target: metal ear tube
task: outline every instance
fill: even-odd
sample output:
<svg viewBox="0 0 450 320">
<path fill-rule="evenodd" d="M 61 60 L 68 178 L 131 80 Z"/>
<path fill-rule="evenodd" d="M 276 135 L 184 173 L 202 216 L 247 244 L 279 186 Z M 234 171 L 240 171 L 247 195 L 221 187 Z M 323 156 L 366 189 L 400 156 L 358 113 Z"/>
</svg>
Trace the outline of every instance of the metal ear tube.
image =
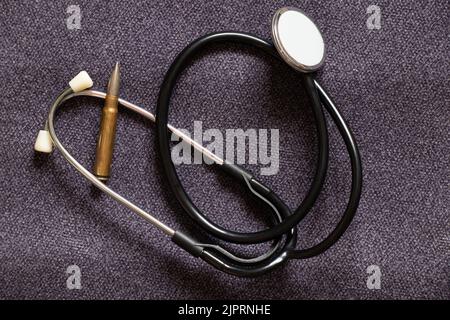
<svg viewBox="0 0 450 320">
<path fill-rule="evenodd" d="M 51 153 L 53 149 L 53 142 L 50 134 L 48 130 L 48 123 L 46 123 L 44 130 L 40 130 L 36 139 L 34 146 L 35 151 L 43 153 Z M 70 91 L 74 93 L 80 92 L 93 86 L 93 82 L 92 80 L 86 71 L 82 71 L 76 75 L 69 83 Z"/>
</svg>

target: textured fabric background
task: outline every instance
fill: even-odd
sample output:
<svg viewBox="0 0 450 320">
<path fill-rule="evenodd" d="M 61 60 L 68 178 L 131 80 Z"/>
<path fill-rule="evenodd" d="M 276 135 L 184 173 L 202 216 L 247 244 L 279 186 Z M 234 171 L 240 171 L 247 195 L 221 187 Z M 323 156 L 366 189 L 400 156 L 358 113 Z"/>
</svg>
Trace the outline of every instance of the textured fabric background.
<svg viewBox="0 0 450 320">
<path fill-rule="evenodd" d="M 159 299 L 180 298 L 361 299 L 450 298 L 449 122 L 449 10 L 447 1 L 246 1 L 0 1 L 0 132 L 2 137 L 0 159 L 0 298 L 82 299 L 129 298 Z M 179 249 L 148 224 L 91 187 L 56 151 L 49 158 L 34 154 L 33 145 L 38 131 L 43 125 L 50 105 L 74 74 L 86 69 L 94 80 L 96 89 L 104 90 L 114 63 L 120 61 L 122 68 L 121 96 L 154 112 L 161 80 L 175 56 L 191 41 L 208 32 L 230 30 L 245 31 L 270 39 L 270 22 L 275 9 L 285 5 L 297 6 L 307 12 L 320 26 L 327 44 L 326 65 L 317 77 L 336 102 L 352 128 L 360 147 L 364 170 L 364 188 L 357 216 L 344 237 L 326 253 L 306 261 L 292 261 L 274 272 L 255 279 L 239 279 L 217 271 Z M 293 209 L 300 203 L 312 179 L 317 153 L 314 123 L 297 75 L 290 68 L 255 50 L 240 46 L 218 45 L 201 55 L 182 76 L 172 101 L 170 122 L 178 127 L 192 129 L 194 120 L 202 120 L 204 128 L 278 128 L 280 132 L 280 172 L 272 176 L 259 176 L 259 165 L 244 165 L 278 193 Z M 200 234 L 174 199 L 163 176 L 155 148 L 154 125 L 129 112 L 121 111 L 110 186 L 175 228 Z M 223 174 L 205 165 L 179 166 L 179 173 L 197 205 L 224 226 L 241 230 L 254 230 L 264 227 L 264 210 L 248 198 L 249 193 Z M 350 175 L 348 157 L 335 127 L 329 121 L 331 145 L 330 168 L 325 188 L 313 211 L 299 226 L 300 248 L 319 242 L 332 229 L 346 205 Z M 89 169 L 93 165 L 101 102 L 87 97 L 68 102 L 58 115 L 57 132 L 69 150 Z M 82 290 L 66 289 L 67 267 L 74 264 L 81 268 Z M 381 30 L 368 30 L 366 8 L 376 3 L 382 10 Z M 66 25 L 68 5 L 81 6 L 81 30 L 69 30 Z M 369 290 L 366 285 L 369 265 L 381 267 L 381 290 Z M 239 249 L 244 252 L 259 251 L 261 246 Z"/>
</svg>

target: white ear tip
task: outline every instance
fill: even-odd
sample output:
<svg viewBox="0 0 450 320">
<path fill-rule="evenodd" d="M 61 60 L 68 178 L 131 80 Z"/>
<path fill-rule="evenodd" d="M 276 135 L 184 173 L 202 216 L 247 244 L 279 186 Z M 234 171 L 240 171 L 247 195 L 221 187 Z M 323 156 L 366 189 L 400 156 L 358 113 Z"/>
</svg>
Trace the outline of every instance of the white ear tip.
<svg viewBox="0 0 450 320">
<path fill-rule="evenodd" d="M 44 153 L 51 153 L 53 148 L 53 145 L 51 137 L 48 131 L 46 130 L 40 130 L 35 143 L 34 148 L 36 151 Z"/>
<path fill-rule="evenodd" d="M 82 71 L 72 79 L 69 83 L 69 85 L 74 92 L 79 92 L 89 88 L 93 86 L 93 82 L 92 80 L 86 71 Z"/>
</svg>

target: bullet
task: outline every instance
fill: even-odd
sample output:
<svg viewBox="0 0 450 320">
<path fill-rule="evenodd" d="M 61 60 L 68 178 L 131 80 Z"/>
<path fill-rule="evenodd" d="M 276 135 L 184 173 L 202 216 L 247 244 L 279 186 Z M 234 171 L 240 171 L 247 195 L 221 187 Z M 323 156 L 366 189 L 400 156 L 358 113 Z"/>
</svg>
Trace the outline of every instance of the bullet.
<svg viewBox="0 0 450 320">
<path fill-rule="evenodd" d="M 99 135 L 97 143 L 95 164 L 94 167 L 94 173 L 98 179 L 105 182 L 109 179 L 110 175 L 113 151 L 114 147 L 116 126 L 118 111 L 118 105 L 120 81 L 119 63 L 117 62 L 111 75 L 108 84 L 104 107 L 103 107 L 102 112 Z"/>
</svg>

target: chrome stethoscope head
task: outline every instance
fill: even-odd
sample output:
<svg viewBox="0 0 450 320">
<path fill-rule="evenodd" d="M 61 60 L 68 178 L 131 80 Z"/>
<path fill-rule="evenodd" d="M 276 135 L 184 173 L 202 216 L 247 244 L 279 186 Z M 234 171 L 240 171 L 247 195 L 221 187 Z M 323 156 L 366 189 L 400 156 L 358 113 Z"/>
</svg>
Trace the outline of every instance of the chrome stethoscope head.
<svg viewBox="0 0 450 320">
<path fill-rule="evenodd" d="M 289 65 L 298 71 L 305 73 L 313 72 L 322 67 L 325 57 L 325 45 L 320 31 L 316 25 L 305 13 L 298 9 L 293 7 L 284 7 L 277 10 L 272 19 L 272 35 L 275 47 L 280 55 L 285 61 Z"/>
</svg>

